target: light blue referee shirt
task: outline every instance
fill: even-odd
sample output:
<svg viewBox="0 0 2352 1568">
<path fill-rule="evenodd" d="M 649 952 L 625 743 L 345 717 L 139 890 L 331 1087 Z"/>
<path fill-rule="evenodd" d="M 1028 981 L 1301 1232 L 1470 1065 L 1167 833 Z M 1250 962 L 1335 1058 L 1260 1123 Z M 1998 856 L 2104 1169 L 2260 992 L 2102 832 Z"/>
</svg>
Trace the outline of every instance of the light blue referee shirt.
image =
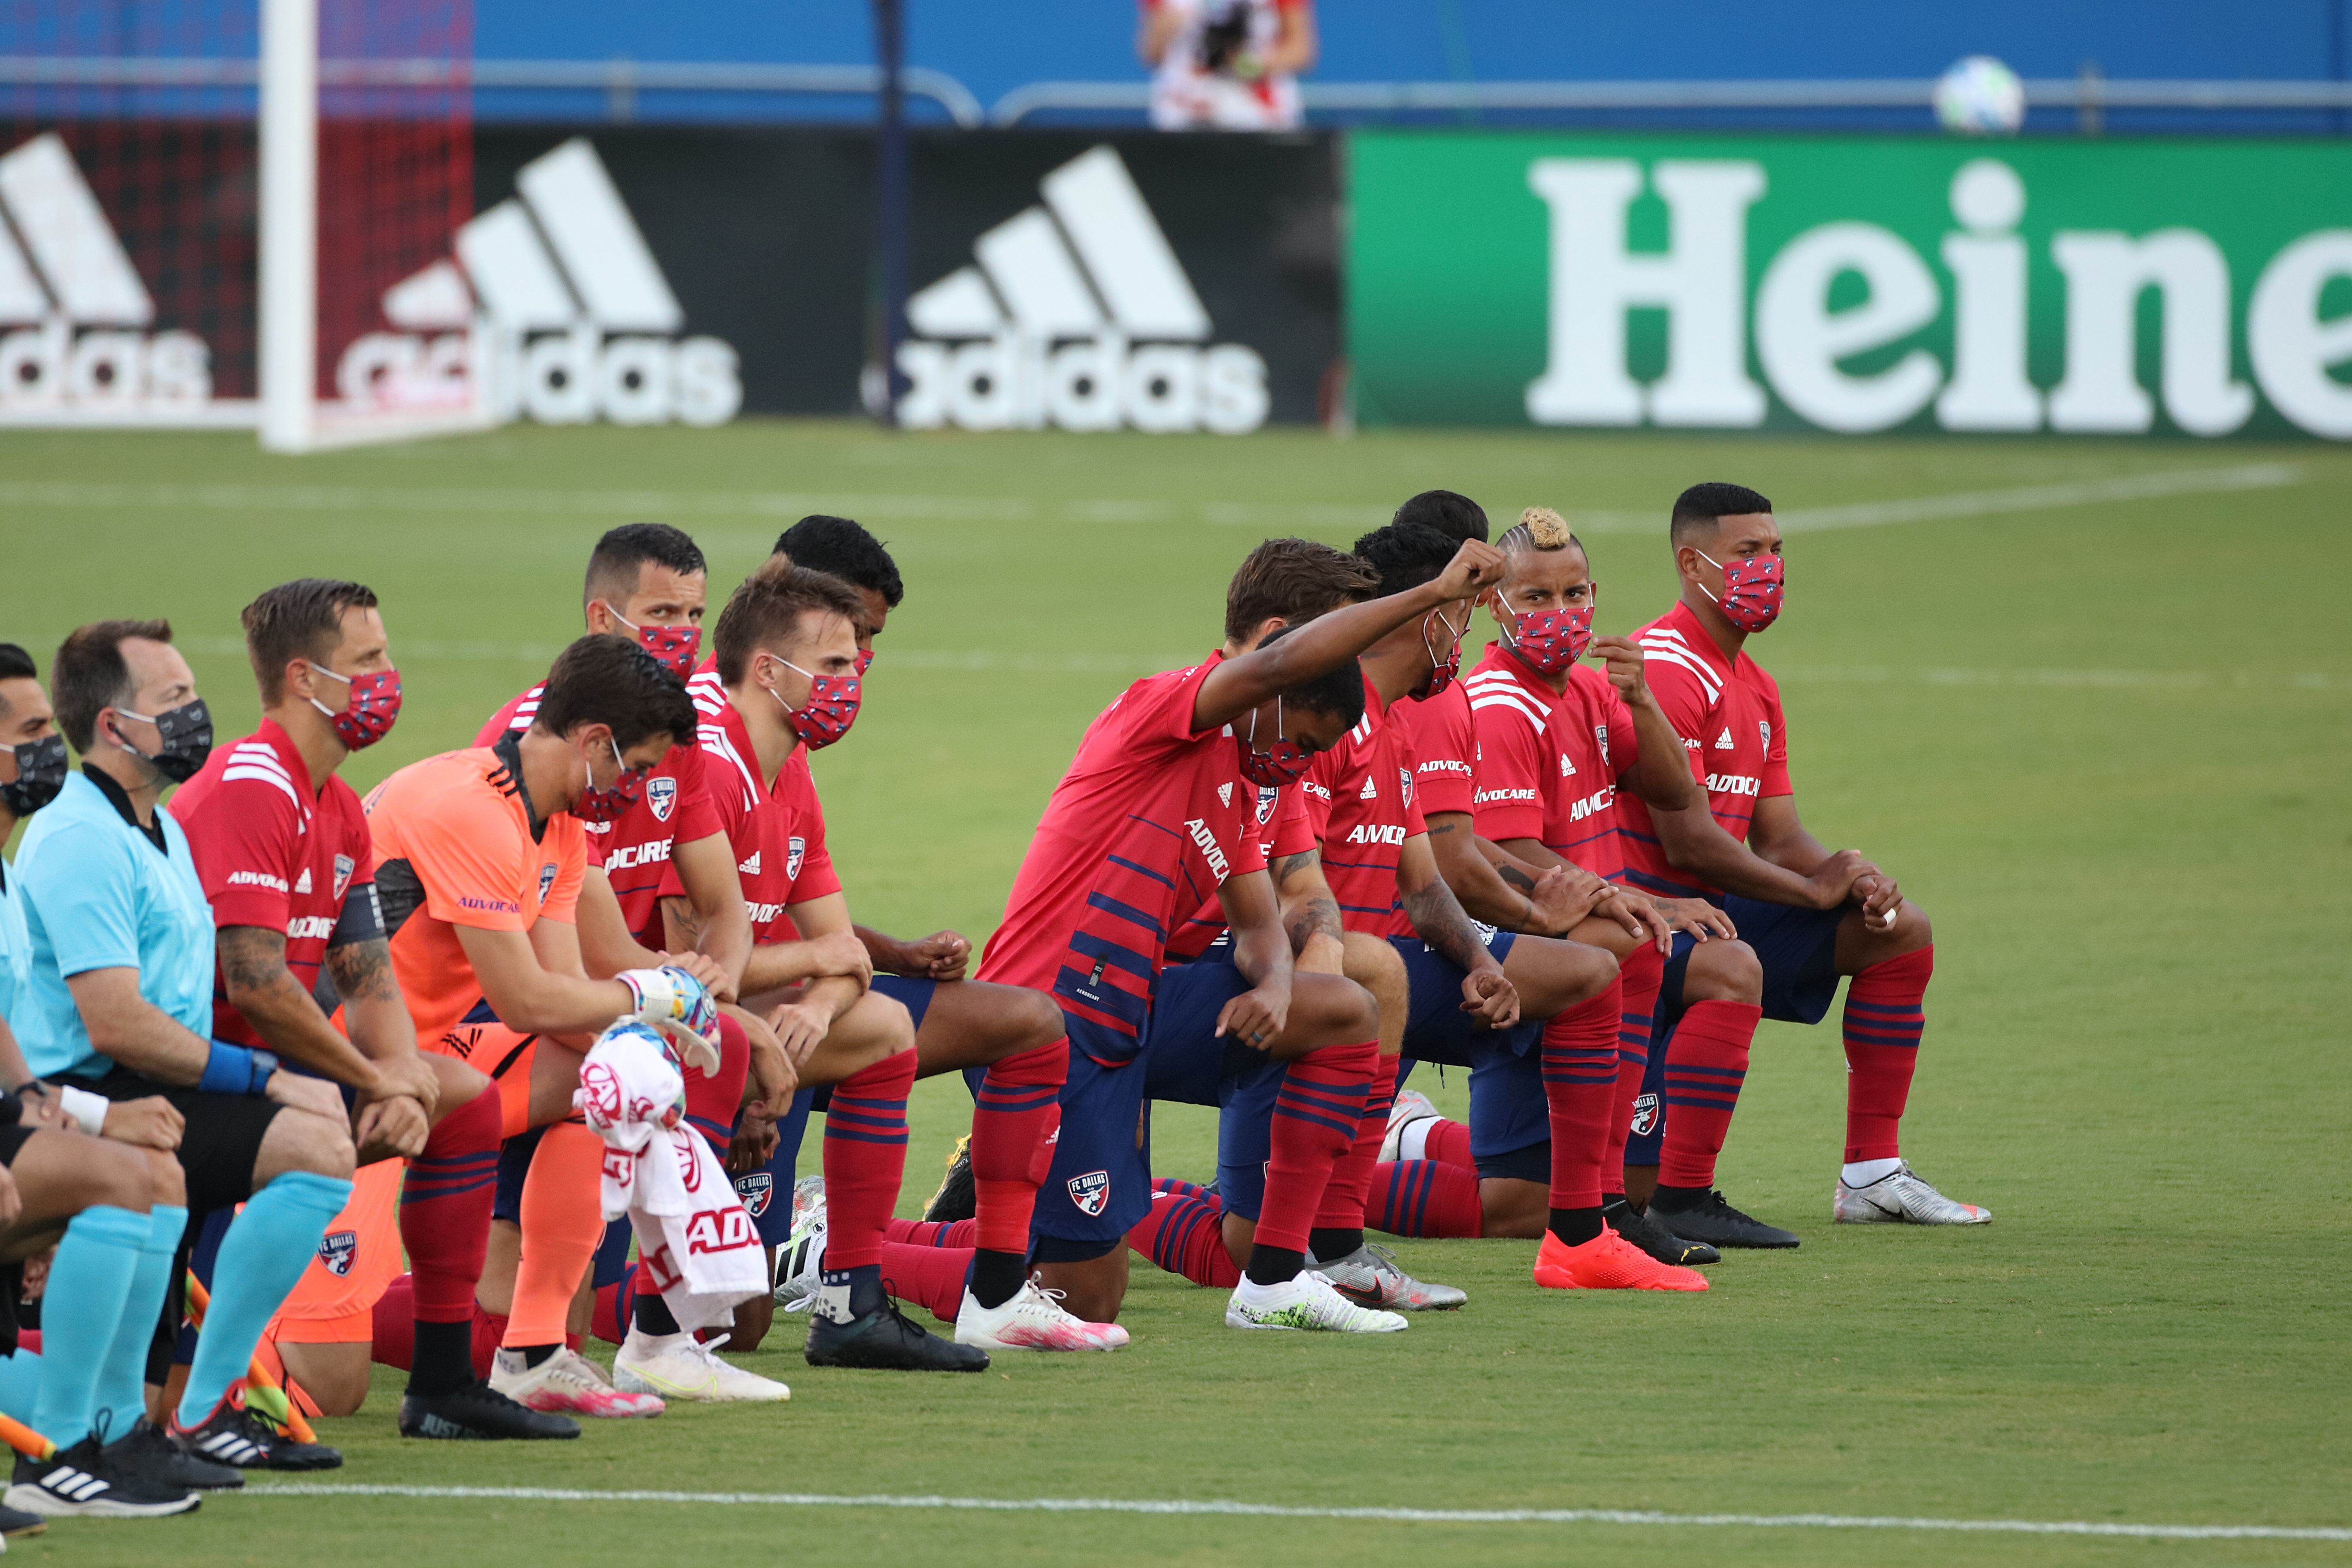
<svg viewBox="0 0 2352 1568">
<path fill-rule="evenodd" d="M 0 1016 L 21 1039 L 24 1026 L 19 1023 L 20 1013 L 26 1010 L 30 959 L 30 941 L 13 869 L 0 865 Z"/>
<path fill-rule="evenodd" d="M 215 958 L 214 923 L 184 834 L 167 811 L 154 812 L 162 844 L 129 816 L 127 796 L 84 771 L 69 775 L 58 797 L 31 820 L 16 858 L 14 877 L 30 941 L 29 994 L 11 1014 L 12 1027 L 22 1014 L 30 1026 L 16 1026 L 28 1065 L 37 1075 L 102 1077 L 114 1064 L 93 1047 L 66 981 L 71 975 L 108 967 L 135 967 L 142 997 L 202 1038 L 210 1039 Z"/>
</svg>

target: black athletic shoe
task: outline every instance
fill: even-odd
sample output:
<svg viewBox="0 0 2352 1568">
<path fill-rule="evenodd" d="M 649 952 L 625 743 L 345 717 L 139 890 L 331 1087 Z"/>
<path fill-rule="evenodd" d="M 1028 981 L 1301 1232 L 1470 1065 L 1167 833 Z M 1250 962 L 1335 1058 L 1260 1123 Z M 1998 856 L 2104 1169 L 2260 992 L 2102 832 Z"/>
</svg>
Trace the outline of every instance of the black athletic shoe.
<svg viewBox="0 0 2352 1568">
<path fill-rule="evenodd" d="M 1677 1236 L 1653 1215 L 1634 1209 L 1622 1199 L 1603 1207 L 1603 1217 L 1608 1226 L 1628 1242 L 1659 1263 L 1685 1267 L 1699 1267 L 1720 1262 L 1720 1253 L 1715 1246 Z"/>
<path fill-rule="evenodd" d="M 339 1451 L 325 1445 L 300 1442 L 275 1429 L 250 1410 L 238 1407 L 226 1395 L 211 1415 L 194 1429 L 184 1428 L 173 1418 L 168 1434 L 184 1453 L 240 1468 L 304 1471 L 340 1468 L 343 1461 Z"/>
<path fill-rule="evenodd" d="M 102 1447 L 101 1458 L 119 1473 L 131 1475 L 148 1484 L 149 1489 L 160 1492 L 239 1489 L 245 1484 L 239 1469 L 184 1453 L 163 1431 L 142 1416 L 124 1437 Z"/>
<path fill-rule="evenodd" d="M 917 1371 L 979 1372 L 990 1365 L 986 1352 L 930 1334 L 899 1311 L 895 1300 L 886 1300 L 884 1306 L 845 1325 L 820 1315 L 813 1315 L 804 1356 L 812 1366 Z"/>
<path fill-rule="evenodd" d="M 581 1430 L 576 1422 L 561 1415 L 536 1411 L 490 1388 L 486 1382 L 477 1381 L 462 1388 L 436 1394 L 407 1394 L 403 1398 L 397 1416 L 398 1430 L 403 1436 L 448 1440 L 577 1439 Z"/>
<path fill-rule="evenodd" d="M 1720 1248 L 1793 1248 L 1801 1246 L 1801 1237 L 1792 1232 L 1766 1225 L 1727 1204 L 1719 1190 L 1711 1190 L 1686 1206 L 1670 1206 L 1670 1198 L 1662 1188 L 1650 1204 L 1648 1215 L 1675 1236 L 1688 1240 L 1707 1242 Z"/>
<path fill-rule="evenodd" d="M 16 1458 L 5 1500 L 11 1513 L 30 1513 L 50 1518 L 76 1516 L 129 1518 L 159 1517 L 192 1511 L 200 1506 L 200 1495 L 192 1489 L 159 1489 L 137 1476 L 121 1472 L 107 1462 L 97 1438 L 89 1436 L 44 1461 L 23 1454 Z"/>
<path fill-rule="evenodd" d="M 46 1533 L 47 1524 L 41 1515 L 0 1506 L 0 1536 L 12 1539 Z"/>
<path fill-rule="evenodd" d="M 970 1136 L 960 1137 L 951 1153 L 942 1181 L 927 1205 L 921 1217 L 924 1222 L 954 1222 L 976 1217 L 976 1192 L 972 1172 Z"/>
</svg>

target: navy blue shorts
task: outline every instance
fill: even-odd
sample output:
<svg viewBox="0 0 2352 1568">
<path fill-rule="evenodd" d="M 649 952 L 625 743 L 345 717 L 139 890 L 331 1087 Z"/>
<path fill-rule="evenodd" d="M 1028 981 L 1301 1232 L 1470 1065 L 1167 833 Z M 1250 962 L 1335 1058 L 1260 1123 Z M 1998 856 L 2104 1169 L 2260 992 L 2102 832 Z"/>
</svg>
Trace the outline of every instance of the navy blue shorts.
<svg viewBox="0 0 2352 1568">
<path fill-rule="evenodd" d="M 1404 1058 L 1470 1068 L 1472 1151 L 1482 1176 L 1549 1180 L 1549 1117 L 1540 1079 L 1541 1020 L 1526 1020 L 1509 1030 L 1478 1029 L 1460 1006 L 1464 969 L 1415 937 L 1396 937 L 1390 940 L 1405 963 L 1410 990 L 1409 1016 L 1402 1047 Z M 1496 962 L 1506 963 L 1517 941 L 1514 933 L 1480 928 Z M 1401 1062 L 1399 1081 L 1402 1086 L 1411 1068 Z M 1524 1177 L 1528 1169 L 1540 1169 L 1538 1176 Z"/>
<path fill-rule="evenodd" d="M 1250 986 L 1232 963 L 1206 959 L 1162 970 L 1136 1058 L 1110 1068 L 1074 1049 L 1061 1098 L 1062 1120 L 1049 1176 L 1039 1192 L 1034 1222 L 1040 1258 L 1076 1262 L 1108 1254 L 1149 1210 L 1150 1202 L 1148 1129 L 1138 1144 L 1148 1086 L 1157 1083 L 1172 1097 L 1197 1095 L 1211 1072 L 1221 1072 L 1226 1043 L 1213 1037 L 1215 1020 L 1226 1002 Z"/>
</svg>

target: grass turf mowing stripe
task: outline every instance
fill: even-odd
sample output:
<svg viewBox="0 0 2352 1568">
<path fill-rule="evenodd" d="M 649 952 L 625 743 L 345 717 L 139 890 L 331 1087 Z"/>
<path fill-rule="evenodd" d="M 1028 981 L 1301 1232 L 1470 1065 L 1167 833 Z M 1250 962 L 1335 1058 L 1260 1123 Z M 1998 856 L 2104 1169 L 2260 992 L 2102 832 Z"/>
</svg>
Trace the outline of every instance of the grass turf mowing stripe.
<svg viewBox="0 0 2352 1568">
<path fill-rule="evenodd" d="M 2194 1525 L 1916 1518 L 1895 1516 L 1687 1514 L 1612 1510 L 1446 1510 L 1374 1507 L 1345 1508 L 1260 1504 L 1222 1500 L 992 1499 L 877 1494 L 857 1495 L 351 1484 L 286 1483 L 247 1487 L 243 1495 L 257 1497 L 390 1497 L 435 1500 L 642 1502 L 723 1505 L 1263 1517 L 1451 1523 L 1591 1523 L 1663 1527 L 1719 1527 L 1896 1530 L 2191 1540 L 2278 1540 L 2352 1542 L 2352 1528 L 2247 1525 Z"/>
</svg>

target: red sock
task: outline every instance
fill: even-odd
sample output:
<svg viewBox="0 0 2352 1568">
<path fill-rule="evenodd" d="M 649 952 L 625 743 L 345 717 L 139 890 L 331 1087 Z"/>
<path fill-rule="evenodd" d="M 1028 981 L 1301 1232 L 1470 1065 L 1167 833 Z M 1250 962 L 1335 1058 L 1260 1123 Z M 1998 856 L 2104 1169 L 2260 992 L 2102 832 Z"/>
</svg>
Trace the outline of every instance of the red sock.
<svg viewBox="0 0 2352 1568">
<path fill-rule="evenodd" d="M 1031 1222 L 1036 1193 L 1051 1165 L 1054 1135 L 1061 1121 L 1058 1096 L 1066 1076 L 1068 1043 L 1066 1038 L 1003 1058 L 989 1067 L 976 1095 L 970 1151 L 981 1248 L 1025 1256 L 1030 1245 Z"/>
<path fill-rule="evenodd" d="M 509 1321 L 507 1314 L 491 1314 L 477 1303 L 473 1314 L 472 1359 L 477 1377 L 487 1378 L 495 1365 L 495 1353 L 502 1342 Z"/>
<path fill-rule="evenodd" d="M 1720 1000 L 1704 1000 L 1687 1008 L 1666 1046 L 1664 1100 L 1664 1115 L 1658 1180 L 1661 1185 L 1705 1189 L 1713 1186 L 1717 1160 L 1727 1132 L 1748 1063 L 1750 1042 L 1762 1013 L 1759 1005 Z"/>
<path fill-rule="evenodd" d="M 823 1145 L 828 1221 L 824 1263 L 827 1272 L 880 1264 L 886 1228 L 901 1186 L 908 1140 L 906 1103 L 917 1069 L 916 1051 L 909 1046 L 835 1085 L 825 1121 Z"/>
<path fill-rule="evenodd" d="M 415 1321 L 412 1277 L 404 1274 L 393 1280 L 373 1308 L 372 1361 L 403 1370 L 411 1368 L 414 1352 Z"/>
<path fill-rule="evenodd" d="M 976 1247 L 977 1221 L 932 1222 L 906 1220 L 893 1217 L 884 1228 L 887 1242 L 923 1247 L 969 1249 Z"/>
<path fill-rule="evenodd" d="M 1475 1170 L 1475 1161 L 1471 1149 L 1470 1132 L 1466 1124 L 1446 1119 L 1438 1119 L 1427 1126 L 1424 1132 L 1423 1158 Z"/>
<path fill-rule="evenodd" d="M 750 1066 L 750 1041 L 739 1020 L 729 1015 L 720 1014 L 719 1066 L 715 1073 L 706 1076 L 698 1067 L 688 1067 L 684 1072 L 686 1117 L 715 1144 L 723 1161 L 730 1143 L 733 1124 L 742 1102 Z"/>
<path fill-rule="evenodd" d="M 633 1318 L 634 1287 L 639 1265 L 634 1262 L 626 1265 L 619 1280 L 596 1288 L 590 1331 L 596 1339 L 617 1345 L 625 1342 Z"/>
<path fill-rule="evenodd" d="M 1898 1157 L 1899 1122 L 1906 1106 L 1924 1025 L 1923 998 L 1935 967 L 1933 945 L 1867 967 L 1851 980 L 1843 1016 L 1843 1041 L 1849 1073 L 1845 1162 Z"/>
<path fill-rule="evenodd" d="M 1367 1210 L 1367 1226 L 1397 1236 L 1474 1239 L 1483 1234 L 1483 1214 L 1475 1170 L 1434 1159 L 1380 1163 L 1375 1169 L 1371 1203 Z"/>
<path fill-rule="evenodd" d="M 1623 1194 L 1624 1188 L 1624 1153 L 1631 1132 L 1636 1100 L 1642 1092 L 1656 999 L 1663 984 L 1663 960 L 1654 947 L 1646 942 L 1621 962 L 1619 982 L 1623 993 L 1619 1042 L 1619 1066 L 1609 1143 L 1602 1163 L 1601 1180 L 1604 1195 Z"/>
<path fill-rule="evenodd" d="M 1386 1131 L 1399 1062 L 1397 1057 L 1377 1057 L 1353 1145 L 1336 1162 L 1315 1220 L 1315 1227 L 1355 1231 L 1362 1229 L 1373 1172 Z"/>
<path fill-rule="evenodd" d="M 501 1347 L 517 1349 L 565 1343 L 570 1306 L 606 1231 L 600 1206 L 600 1183 L 604 1144 L 583 1121 L 566 1121 L 548 1126 L 533 1155 L 522 1189 L 520 1214 L 522 1245 L 509 1321 Z"/>
<path fill-rule="evenodd" d="M 412 1268 L 415 1317 L 427 1322 L 462 1322 L 471 1319 L 491 1221 L 501 1131 L 501 1102 L 494 1088 L 488 1088 L 435 1125 L 423 1151 L 408 1163 L 397 1213 L 401 1237 Z"/>
<path fill-rule="evenodd" d="M 884 1288 L 896 1297 L 919 1302 L 943 1321 L 954 1322 L 958 1318 L 972 1258 L 971 1249 L 914 1246 L 886 1241 L 880 1249 Z M 829 1236 L 827 1264 L 831 1261 Z"/>
<path fill-rule="evenodd" d="M 1551 1140 L 1549 1207 L 1556 1209 L 1595 1209 L 1601 1202 L 1604 1167 L 1618 1084 L 1622 983 L 1613 981 L 1602 993 L 1548 1020 L 1542 1030 L 1540 1075 L 1547 1102 Z"/>
<path fill-rule="evenodd" d="M 1155 1197 L 1148 1215 L 1128 1234 L 1127 1246 L 1147 1257 L 1156 1267 L 1202 1286 L 1229 1289 L 1239 1283 L 1242 1275 L 1224 1246 L 1223 1232 L 1223 1213 L 1216 1199 L 1190 1184 L 1153 1183 Z"/>
<path fill-rule="evenodd" d="M 1376 1040 L 1324 1047 L 1288 1063 L 1271 1118 L 1271 1150 L 1255 1240 L 1262 1247 L 1303 1252 L 1336 1163 L 1354 1146 L 1360 1129 L 1365 1096 L 1380 1056 Z"/>
</svg>

